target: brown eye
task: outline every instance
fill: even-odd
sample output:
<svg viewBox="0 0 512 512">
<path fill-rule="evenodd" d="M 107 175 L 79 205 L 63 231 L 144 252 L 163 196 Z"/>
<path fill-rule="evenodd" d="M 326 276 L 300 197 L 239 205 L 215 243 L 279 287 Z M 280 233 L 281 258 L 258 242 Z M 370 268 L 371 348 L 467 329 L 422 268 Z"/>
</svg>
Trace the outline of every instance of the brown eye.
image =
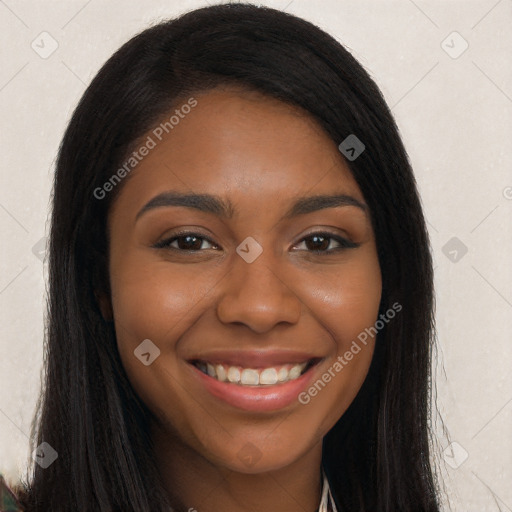
<svg viewBox="0 0 512 512">
<path fill-rule="evenodd" d="M 176 239 L 178 248 L 184 250 L 200 250 L 202 245 L 202 239 L 193 235 L 185 235 L 174 238 Z"/>
<path fill-rule="evenodd" d="M 213 247 L 206 247 L 206 249 L 211 248 L 218 248 L 215 244 L 207 238 L 196 233 L 182 233 L 169 238 L 167 238 L 157 243 L 152 247 L 157 248 L 167 248 L 182 251 L 190 251 L 195 252 L 203 250 L 202 246 L 204 242 L 209 243 Z"/>
<path fill-rule="evenodd" d="M 339 236 L 328 233 L 314 233 L 302 239 L 301 243 L 305 244 L 307 250 L 311 252 L 324 253 L 331 253 L 340 250 L 358 247 L 360 244 L 355 243 Z M 333 247 L 330 245 L 334 242 L 337 246 Z"/>
<path fill-rule="evenodd" d="M 329 248 L 331 238 L 328 237 L 315 235 L 306 239 L 306 247 L 310 250 L 316 251 L 319 250 L 323 251 Z"/>
</svg>

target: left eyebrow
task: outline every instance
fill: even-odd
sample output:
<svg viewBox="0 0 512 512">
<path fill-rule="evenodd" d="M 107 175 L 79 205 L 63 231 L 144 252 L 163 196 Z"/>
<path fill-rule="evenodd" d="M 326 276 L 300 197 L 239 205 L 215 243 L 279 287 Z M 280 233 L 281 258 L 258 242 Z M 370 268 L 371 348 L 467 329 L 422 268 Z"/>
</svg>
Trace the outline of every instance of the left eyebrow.
<svg viewBox="0 0 512 512">
<path fill-rule="evenodd" d="M 368 206 L 352 196 L 344 194 L 340 194 L 336 195 L 321 195 L 299 198 L 292 206 L 284 216 L 283 219 L 288 219 L 298 215 L 311 213 L 322 209 L 338 207 L 353 206 L 361 209 L 366 214 L 368 211 Z"/>
<path fill-rule="evenodd" d="M 235 210 L 232 203 L 214 195 L 206 194 L 192 194 L 176 192 L 165 192 L 156 196 L 143 206 L 136 216 L 136 220 L 146 212 L 156 208 L 172 206 L 187 207 L 226 218 L 232 218 Z M 368 206 L 352 196 L 344 194 L 339 194 L 335 195 L 321 195 L 298 198 L 284 215 L 282 219 L 289 219 L 296 216 L 310 213 L 327 208 L 354 206 L 360 209 L 366 214 L 368 211 Z"/>
</svg>

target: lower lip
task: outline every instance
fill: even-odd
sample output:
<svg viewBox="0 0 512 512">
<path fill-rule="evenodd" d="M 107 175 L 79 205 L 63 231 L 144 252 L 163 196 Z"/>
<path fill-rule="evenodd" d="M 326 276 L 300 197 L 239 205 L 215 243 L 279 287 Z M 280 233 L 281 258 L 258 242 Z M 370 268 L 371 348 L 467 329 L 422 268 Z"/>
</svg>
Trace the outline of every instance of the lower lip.
<svg viewBox="0 0 512 512">
<path fill-rule="evenodd" d="M 314 375 L 319 363 L 314 365 L 302 375 L 298 378 L 281 384 L 258 387 L 242 386 L 237 384 L 222 382 L 205 374 L 192 364 L 186 363 L 193 369 L 195 374 L 210 394 L 230 405 L 243 410 L 257 412 L 273 411 L 284 408 L 296 401 L 299 395 L 310 383 Z"/>
</svg>

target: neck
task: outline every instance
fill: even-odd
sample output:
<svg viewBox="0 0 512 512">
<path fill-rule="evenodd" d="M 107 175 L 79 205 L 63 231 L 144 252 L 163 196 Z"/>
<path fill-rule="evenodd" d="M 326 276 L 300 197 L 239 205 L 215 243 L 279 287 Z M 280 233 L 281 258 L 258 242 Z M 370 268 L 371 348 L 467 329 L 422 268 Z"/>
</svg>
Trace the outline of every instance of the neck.
<svg viewBox="0 0 512 512">
<path fill-rule="evenodd" d="M 253 474 L 238 472 L 221 465 L 216 465 L 169 433 L 155 427 L 153 431 L 153 444 L 159 470 L 165 487 L 175 508 L 180 511 L 219 512 L 268 512 L 268 510 L 278 510 L 282 512 L 292 512 L 317 511 L 321 499 L 322 485 L 321 459 L 322 443 L 318 443 L 307 453 L 286 467 Z"/>
</svg>

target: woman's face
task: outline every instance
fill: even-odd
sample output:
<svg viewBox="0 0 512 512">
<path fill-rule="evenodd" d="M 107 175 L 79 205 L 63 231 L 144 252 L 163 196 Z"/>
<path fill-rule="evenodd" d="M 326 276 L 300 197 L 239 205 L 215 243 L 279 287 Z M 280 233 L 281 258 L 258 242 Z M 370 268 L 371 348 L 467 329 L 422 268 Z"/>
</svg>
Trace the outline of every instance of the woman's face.
<svg viewBox="0 0 512 512">
<path fill-rule="evenodd" d="M 173 123 L 148 132 L 140 144 L 150 148 L 125 181 L 109 215 L 111 300 L 119 351 L 131 384 L 170 436 L 213 464 L 252 474 L 285 467 L 314 449 L 350 405 L 365 379 L 374 349 L 372 337 L 356 351 L 352 347 L 359 334 L 376 322 L 381 295 L 381 277 L 371 220 L 363 197 L 336 145 L 311 118 L 278 101 L 253 93 L 219 89 L 196 97 L 195 107 L 181 109 Z"/>
</svg>

